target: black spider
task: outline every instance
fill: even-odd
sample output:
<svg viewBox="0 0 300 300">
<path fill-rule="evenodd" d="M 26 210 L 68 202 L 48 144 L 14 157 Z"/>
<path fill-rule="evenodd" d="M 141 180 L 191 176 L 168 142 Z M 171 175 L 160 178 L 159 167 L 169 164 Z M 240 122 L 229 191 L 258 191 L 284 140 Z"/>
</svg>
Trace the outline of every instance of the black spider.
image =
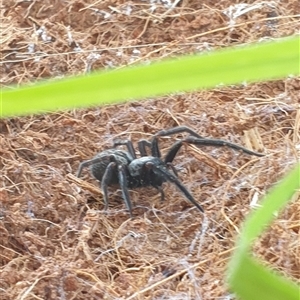
<svg viewBox="0 0 300 300">
<path fill-rule="evenodd" d="M 263 156 L 263 154 L 257 153 L 230 142 L 216 139 L 203 138 L 190 128 L 184 126 L 180 126 L 167 130 L 163 130 L 159 132 L 152 138 L 151 142 L 144 140 L 138 141 L 138 147 L 141 157 L 137 158 L 132 142 L 128 140 L 122 141 L 115 141 L 112 149 L 105 150 L 99 153 L 93 158 L 81 163 L 76 176 L 80 177 L 83 167 L 91 166 L 92 175 L 100 182 L 103 193 L 105 205 L 105 211 L 108 207 L 108 186 L 113 185 L 119 185 L 121 189 L 126 205 L 132 218 L 132 207 L 129 195 L 128 189 L 151 186 L 155 188 L 160 192 L 162 201 L 164 198 L 164 193 L 162 188 L 162 184 L 167 181 L 174 183 L 187 199 L 197 207 L 202 213 L 204 209 L 200 206 L 179 179 L 172 163 L 181 146 L 185 143 L 197 145 L 216 146 L 227 146 L 236 150 L 240 150 L 250 155 Z M 174 143 L 163 159 L 158 146 L 158 137 L 180 133 L 185 131 L 191 135 Z M 126 151 L 115 148 L 123 144 L 127 147 Z M 147 152 L 147 147 L 150 148 L 151 156 Z"/>
</svg>

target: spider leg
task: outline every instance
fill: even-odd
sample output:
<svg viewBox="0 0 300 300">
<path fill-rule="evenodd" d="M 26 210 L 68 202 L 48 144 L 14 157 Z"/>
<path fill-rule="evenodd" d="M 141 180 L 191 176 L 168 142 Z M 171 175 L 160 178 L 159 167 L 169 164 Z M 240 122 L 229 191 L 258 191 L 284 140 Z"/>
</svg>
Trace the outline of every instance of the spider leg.
<svg viewBox="0 0 300 300">
<path fill-rule="evenodd" d="M 158 143 L 157 141 L 157 137 L 160 136 L 166 136 L 179 133 L 186 132 L 195 137 L 202 139 L 203 137 L 201 136 L 196 132 L 192 129 L 186 126 L 179 126 L 165 130 L 162 130 L 155 134 L 152 143 Z M 182 145 L 183 144 L 179 141 L 180 142 L 176 142 L 169 151 L 164 159 L 165 163 L 172 163 L 172 162 L 177 154 Z M 175 173 L 177 176 L 176 172 Z"/>
<path fill-rule="evenodd" d="M 188 127 L 184 126 L 178 126 L 173 128 L 165 130 L 162 130 L 155 134 L 157 136 L 166 136 L 179 133 L 186 132 L 193 136 L 197 137 L 198 138 L 204 138 L 201 136 L 196 132 L 192 129 Z"/>
<path fill-rule="evenodd" d="M 221 147 L 226 146 L 235 150 L 239 150 L 245 153 L 250 155 L 254 155 L 260 157 L 264 156 L 264 154 L 253 151 L 236 144 L 223 140 L 217 139 L 213 139 L 201 138 L 201 139 L 190 136 L 190 137 L 185 138 L 182 142 L 192 144 L 198 145 L 217 146 Z"/>
<path fill-rule="evenodd" d="M 138 141 L 138 147 L 140 154 L 142 157 L 147 156 L 148 156 L 147 152 L 146 147 L 149 147 L 151 150 L 151 143 L 148 141 L 143 139 L 143 140 Z"/>
<path fill-rule="evenodd" d="M 107 210 L 108 208 L 108 186 L 110 183 L 112 178 L 113 170 L 116 166 L 116 163 L 114 162 L 110 162 L 107 167 L 103 176 L 101 183 L 101 188 L 103 192 L 103 196 L 105 205 L 104 210 Z"/>
<path fill-rule="evenodd" d="M 199 146 L 214 146 L 221 147 L 226 146 L 235 150 L 239 150 L 245 153 L 250 155 L 254 155 L 260 157 L 264 156 L 265 155 L 254 151 L 252 151 L 241 146 L 227 141 L 216 139 L 197 138 L 195 137 L 190 136 L 175 143 L 174 144 L 169 151 L 166 156 L 164 160 L 166 164 L 167 163 L 172 162 L 176 155 L 179 150 L 184 143 L 193 144 Z"/>
<path fill-rule="evenodd" d="M 164 159 L 164 161 L 166 164 L 170 164 L 172 163 L 174 159 L 181 147 L 182 147 L 183 143 L 182 141 L 178 141 L 173 144 L 173 145 L 169 150 Z"/>
<path fill-rule="evenodd" d="M 178 177 L 179 177 L 176 169 L 172 163 L 168 162 L 169 163 L 166 163 L 168 167 L 170 167 L 175 175 Z"/>
<path fill-rule="evenodd" d="M 158 138 L 155 136 L 154 136 L 151 142 L 151 153 L 153 157 L 156 157 L 161 158 L 161 154 L 160 150 L 158 146 Z"/>
<path fill-rule="evenodd" d="M 132 206 L 128 190 L 127 179 L 125 171 L 124 166 L 120 165 L 119 164 L 118 169 L 119 182 L 122 192 L 123 198 L 125 202 L 127 208 L 129 212 L 131 218 L 133 218 L 132 211 Z"/>
<path fill-rule="evenodd" d="M 186 188 L 179 180 L 178 178 L 167 170 L 166 167 L 162 166 L 156 166 L 152 163 L 147 163 L 147 167 L 152 169 L 154 173 L 155 173 L 160 176 L 162 176 L 167 180 L 170 182 L 174 183 L 177 187 L 185 196 L 191 203 L 195 205 L 198 209 L 199 210 L 204 213 L 204 212 L 203 208 L 199 205 L 190 193 Z"/>
<path fill-rule="evenodd" d="M 76 177 L 80 177 L 82 172 L 83 168 L 88 167 L 92 165 L 102 161 L 102 158 L 101 157 L 97 157 L 89 160 L 84 161 L 81 163 L 80 164 L 77 172 Z"/>
<path fill-rule="evenodd" d="M 137 158 L 136 155 L 132 142 L 129 140 L 116 140 L 118 141 L 114 141 L 113 146 L 114 147 L 122 145 L 125 145 L 126 146 L 129 153 L 133 159 L 136 159 Z"/>
<path fill-rule="evenodd" d="M 161 186 L 154 186 L 159 192 L 161 196 L 161 202 L 164 202 L 165 198 L 165 195 L 163 190 Z"/>
<path fill-rule="evenodd" d="M 146 149 L 146 147 L 149 147 L 151 151 L 151 155 L 154 157 L 156 157 L 160 158 L 161 156 L 161 154 L 158 145 L 158 141 L 157 137 L 154 136 L 151 142 L 150 142 L 146 140 L 140 140 L 138 143 L 139 150 L 141 154 L 141 156 L 148 156 Z"/>
</svg>

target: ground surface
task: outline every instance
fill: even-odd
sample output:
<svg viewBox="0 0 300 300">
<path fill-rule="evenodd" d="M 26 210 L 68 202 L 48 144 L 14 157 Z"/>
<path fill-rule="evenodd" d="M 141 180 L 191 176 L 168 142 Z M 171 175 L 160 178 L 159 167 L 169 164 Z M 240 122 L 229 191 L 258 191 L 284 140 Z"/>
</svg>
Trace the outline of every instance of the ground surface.
<svg viewBox="0 0 300 300">
<path fill-rule="evenodd" d="M 1 247 L 0 299 L 233 299 L 224 282 L 225 270 L 240 225 L 249 211 L 255 208 L 258 199 L 293 165 L 300 155 L 300 123 L 299 100 L 300 83 L 298 77 L 249 85 L 222 88 L 114 106 L 0 120 L 1 217 L 0 221 Z M 33 82 L 37 79 L 89 72 L 95 69 L 110 68 L 187 53 L 198 53 L 214 49 L 276 38 L 295 34 L 299 29 L 299 4 L 297 0 L 281 1 L 175 1 L 175 8 L 168 6 L 171 1 L 72 1 L 45 0 L 41 1 L 2 1 L 1 7 L 2 44 L 1 49 L 1 86 Z M 74 178 L 79 163 L 111 145 L 114 138 L 129 138 L 136 142 L 142 138 L 149 139 L 156 131 L 179 125 L 190 126 L 203 136 L 221 138 L 266 154 L 262 159 L 223 148 L 199 148 L 188 146 L 182 149 L 174 162 L 181 179 L 205 210 L 205 216 L 191 205 L 173 185 L 165 184 L 166 201 L 161 204 L 159 194 L 152 188 L 130 191 L 130 197 L 135 205 L 133 219 L 129 218 L 119 190 L 111 189 L 109 211 L 103 212 L 103 198 L 95 180 L 85 171 L 81 182 Z M 296 198 L 278 217 L 270 230 L 256 243 L 255 252 L 275 269 L 297 281 L 300 277 L 299 248 L 300 200 Z M 165 153 L 176 137 L 160 139 L 161 150 Z"/>
</svg>

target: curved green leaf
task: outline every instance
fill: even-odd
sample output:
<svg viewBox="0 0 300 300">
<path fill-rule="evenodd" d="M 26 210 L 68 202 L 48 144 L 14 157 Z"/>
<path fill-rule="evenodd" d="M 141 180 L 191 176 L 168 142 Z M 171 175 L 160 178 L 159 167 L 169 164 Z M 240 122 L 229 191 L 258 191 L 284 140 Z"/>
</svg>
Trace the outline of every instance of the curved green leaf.
<svg viewBox="0 0 300 300">
<path fill-rule="evenodd" d="M 228 280 L 231 288 L 244 300 L 262 299 L 267 300 L 299 300 L 299 288 L 291 281 L 261 265 L 257 260 L 250 256 L 249 252 L 252 242 L 262 233 L 265 228 L 274 218 L 274 214 L 284 207 L 284 206 L 300 188 L 300 163 L 268 194 L 267 194 L 262 202 L 262 206 L 250 215 L 245 222 L 237 244 L 237 249 L 233 255 L 229 264 L 228 275 Z"/>
<path fill-rule="evenodd" d="M 90 75 L 70 78 L 52 82 L 42 82 L 29 87 L 2 91 L 1 97 L 0 116 L 4 117 L 23 114 L 51 111 L 55 110 L 111 103 L 118 101 L 160 95 L 172 92 L 214 87 L 220 84 L 231 84 L 276 78 L 299 73 L 299 38 L 294 37 L 271 42 L 267 42 L 230 49 L 221 50 L 201 55 L 188 56 L 156 63 L 150 65 L 127 68 L 105 72 L 94 73 Z"/>
</svg>

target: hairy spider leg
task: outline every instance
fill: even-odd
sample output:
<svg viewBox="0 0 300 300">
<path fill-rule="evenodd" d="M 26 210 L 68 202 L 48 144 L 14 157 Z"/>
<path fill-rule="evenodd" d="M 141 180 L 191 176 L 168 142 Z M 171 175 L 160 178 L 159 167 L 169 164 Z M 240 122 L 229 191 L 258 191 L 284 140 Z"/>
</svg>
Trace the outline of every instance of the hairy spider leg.
<svg viewBox="0 0 300 300">
<path fill-rule="evenodd" d="M 128 186 L 126 174 L 125 170 L 123 165 L 119 165 L 118 168 L 119 182 L 124 200 L 127 208 L 129 212 L 131 218 L 133 218 L 132 211 L 132 206 L 127 186 Z"/>
<path fill-rule="evenodd" d="M 166 164 L 170 169 L 171 167 L 171 169 L 176 176 L 179 177 L 178 173 L 176 169 L 172 163 L 171 162 L 167 162 Z"/>
<path fill-rule="evenodd" d="M 77 177 L 79 178 L 81 176 L 82 170 L 86 167 L 88 167 L 94 164 L 98 163 L 102 161 L 102 158 L 100 157 L 95 157 L 97 158 L 93 158 L 89 160 L 84 161 L 81 163 L 80 163 L 76 176 Z"/>
<path fill-rule="evenodd" d="M 138 147 L 141 157 L 149 156 L 148 155 L 146 148 L 147 147 L 149 147 L 151 150 L 151 142 L 150 142 L 146 140 L 142 139 L 143 140 L 138 141 Z"/>
<path fill-rule="evenodd" d="M 155 134 L 154 138 L 153 136 L 152 144 L 155 144 L 158 149 L 158 136 L 166 136 L 174 134 L 186 132 L 195 137 L 202 139 L 203 137 L 201 136 L 196 132 L 192 129 L 186 126 L 179 126 L 165 130 L 162 130 Z M 178 174 L 175 168 L 172 164 L 173 161 L 177 153 L 181 147 L 183 145 L 178 145 L 179 142 L 174 144 L 167 154 L 164 160 L 164 162 L 170 166 L 177 177 L 178 177 Z"/>
<path fill-rule="evenodd" d="M 166 136 L 175 134 L 185 132 L 189 133 L 189 134 L 198 138 L 205 138 L 201 136 L 196 132 L 192 129 L 186 126 L 178 126 L 173 128 L 165 130 L 162 130 L 155 134 L 155 136 Z"/>
<path fill-rule="evenodd" d="M 151 141 L 151 152 L 152 156 L 156 157 L 161 158 L 161 153 L 159 149 L 158 142 L 158 138 L 155 136 L 154 136 Z"/>
<path fill-rule="evenodd" d="M 147 152 L 146 147 L 150 148 L 152 157 L 156 157 L 161 158 L 161 154 L 158 145 L 158 141 L 156 137 L 154 136 L 151 142 L 148 141 L 143 139 L 144 140 L 140 140 L 138 143 L 139 150 L 141 154 L 141 156 L 148 156 Z"/>
<path fill-rule="evenodd" d="M 260 157 L 264 156 L 264 154 L 258 153 L 245 148 L 236 144 L 227 141 L 216 139 L 197 138 L 195 137 L 190 136 L 177 142 L 175 142 L 167 154 L 165 158 L 165 163 L 171 163 L 174 159 L 176 155 L 184 143 L 193 144 L 199 146 L 214 146 L 221 147 L 226 146 L 231 148 L 235 150 L 240 150 L 245 153 L 250 155 L 254 155 Z"/>
<path fill-rule="evenodd" d="M 109 185 L 112 178 L 113 169 L 118 165 L 115 161 L 115 157 L 111 155 L 111 161 L 107 166 L 101 181 L 101 188 L 103 192 L 104 203 L 105 205 L 104 209 L 107 210 L 108 206 L 108 185 Z M 127 186 L 126 174 L 124 170 L 123 166 L 119 166 L 118 169 L 118 176 L 120 185 L 122 192 L 123 198 L 128 209 L 131 217 L 132 219 L 132 207 Z M 103 158 L 101 157 L 97 157 L 80 163 L 76 176 L 80 178 L 83 168 L 88 167 L 94 164 L 101 162 Z"/>
<path fill-rule="evenodd" d="M 116 162 L 112 161 L 107 166 L 101 181 L 101 188 L 103 192 L 104 203 L 105 205 L 104 210 L 107 210 L 109 202 L 108 201 L 108 186 L 110 183 L 112 178 L 113 170 L 114 169 L 116 168 Z"/>
<path fill-rule="evenodd" d="M 165 198 L 165 195 L 163 190 L 162 187 L 158 186 L 154 186 L 154 188 L 156 188 L 159 192 L 161 196 L 160 202 L 161 201 L 162 202 L 164 202 Z"/>
<path fill-rule="evenodd" d="M 198 208 L 198 210 L 199 210 L 204 213 L 204 212 L 203 208 L 199 205 L 193 197 L 185 187 L 179 180 L 176 176 L 169 172 L 166 167 L 162 166 L 157 166 L 154 164 L 150 162 L 146 164 L 149 169 L 152 169 L 154 173 L 167 179 L 167 181 L 168 181 L 175 184 L 179 190 L 183 193 L 188 200 Z"/>
<path fill-rule="evenodd" d="M 108 164 L 108 165 L 101 181 L 101 188 L 103 192 L 105 207 L 104 209 L 107 210 L 108 208 L 108 198 L 109 200 L 108 193 L 108 187 L 111 181 L 113 173 L 113 171 L 117 166 L 117 162 L 113 161 Z M 119 182 L 121 189 L 124 201 L 129 212 L 131 218 L 133 217 L 132 214 L 132 207 L 131 203 L 127 186 L 127 182 L 126 175 L 124 168 L 124 166 L 120 165 L 118 167 L 118 174 Z"/>
<path fill-rule="evenodd" d="M 137 158 L 136 155 L 132 142 L 129 140 L 121 140 L 117 141 L 114 141 L 113 146 L 115 149 L 117 146 L 124 145 L 126 146 L 129 153 L 133 159 L 136 159 Z"/>
</svg>

